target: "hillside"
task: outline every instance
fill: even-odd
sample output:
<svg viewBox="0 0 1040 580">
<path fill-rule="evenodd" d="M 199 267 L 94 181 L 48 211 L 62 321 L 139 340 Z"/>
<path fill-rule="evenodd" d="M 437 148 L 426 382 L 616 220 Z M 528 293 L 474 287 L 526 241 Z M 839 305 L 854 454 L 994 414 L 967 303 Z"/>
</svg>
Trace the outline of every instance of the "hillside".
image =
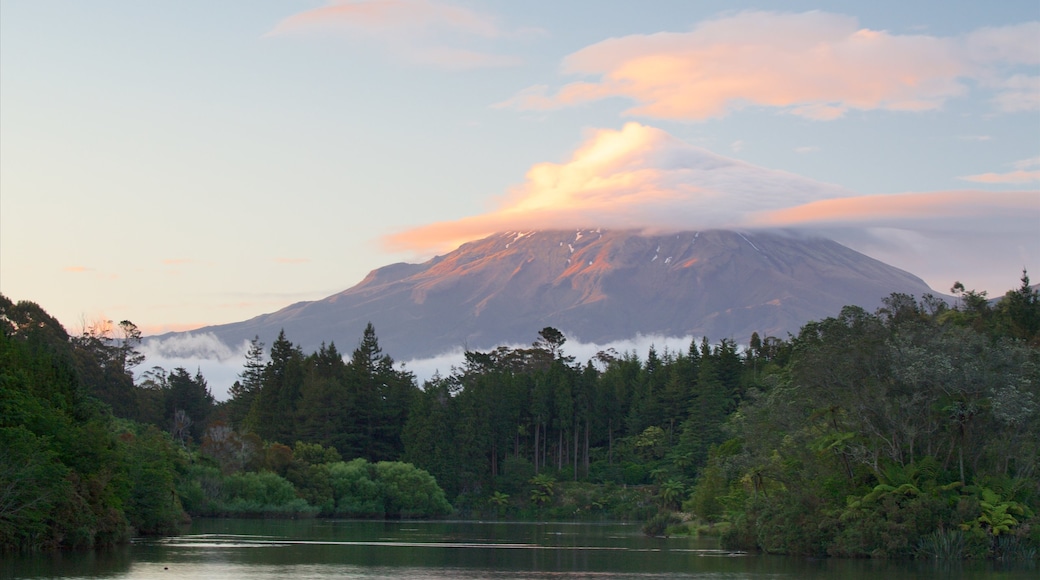
<svg viewBox="0 0 1040 580">
<path fill-rule="evenodd" d="M 321 300 L 300 303 L 241 322 L 204 328 L 193 332 L 210 332 L 228 344 L 238 344 L 258 334 L 268 345 L 281 329 L 307 352 L 316 349 L 323 340 L 351 349 L 367 322 L 373 322 L 386 352 L 400 360 L 431 356 L 456 348 L 486 349 L 503 343 L 528 343 L 539 328 L 555 326 L 574 339 L 600 343 L 645 334 L 690 335 L 746 341 L 752 332 L 785 337 L 807 321 L 832 315 L 848 303 L 874 309 L 892 291 L 920 296 L 931 291 L 921 279 L 829 240 L 777 233 L 740 233 L 728 231 L 685 232 L 651 235 L 628 231 L 583 230 L 501 233 L 463 245 L 454 251 L 421 264 L 397 263 L 373 271 L 357 285 Z"/>
</svg>

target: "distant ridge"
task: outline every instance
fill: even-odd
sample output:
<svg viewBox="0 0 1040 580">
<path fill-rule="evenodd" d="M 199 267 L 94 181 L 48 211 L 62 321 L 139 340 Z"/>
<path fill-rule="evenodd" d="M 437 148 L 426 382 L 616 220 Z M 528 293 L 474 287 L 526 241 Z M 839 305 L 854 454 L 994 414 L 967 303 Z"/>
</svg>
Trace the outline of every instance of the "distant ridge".
<svg viewBox="0 0 1040 580">
<path fill-rule="evenodd" d="M 352 350 L 369 320 L 374 324 L 384 351 L 399 360 L 428 357 L 458 348 L 487 349 L 501 344 L 530 343 L 542 327 L 553 326 L 582 341 L 601 343 L 651 334 L 732 338 L 744 344 L 752 333 L 785 337 L 808 321 L 836 315 L 843 305 L 855 304 L 873 311 L 892 291 L 921 296 L 932 291 L 920 278 L 826 239 L 776 233 L 742 233 L 719 230 L 652 235 L 620 230 L 501 232 L 420 264 L 397 263 L 374 270 L 356 286 L 318 301 L 303 302 L 241 322 L 203 328 L 192 333 L 211 333 L 232 346 L 258 335 L 269 345 L 280 329 L 306 352 L 315 351 L 321 342 L 335 342 L 342 352 Z"/>
</svg>

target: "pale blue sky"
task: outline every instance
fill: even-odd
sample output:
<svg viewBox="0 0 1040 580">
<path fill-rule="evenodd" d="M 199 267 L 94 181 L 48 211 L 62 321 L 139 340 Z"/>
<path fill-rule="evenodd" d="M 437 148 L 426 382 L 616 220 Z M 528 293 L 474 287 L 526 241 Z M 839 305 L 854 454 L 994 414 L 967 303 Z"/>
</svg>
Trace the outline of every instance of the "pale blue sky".
<svg viewBox="0 0 1040 580">
<path fill-rule="evenodd" d="M 853 224 L 836 219 L 813 227 L 922 277 L 940 292 L 957 280 L 998 295 L 1015 285 L 1022 266 L 1040 280 L 1040 109 L 1040 4 L 1024 2 L 508 2 L 372 1 L 346 14 L 325 2 L 62 2 L 5 0 L 0 6 L 0 291 L 11 298 L 37 301 L 75 333 L 84 319 L 130 319 L 148 331 L 237 321 L 305 299 L 318 299 L 356 284 L 371 269 L 396 261 L 428 258 L 429 247 L 389 251 L 382 240 L 428 224 L 494 215 L 508 195 L 533 196 L 540 191 L 525 175 L 536 164 L 556 163 L 564 176 L 601 131 L 618 132 L 630 121 L 655 130 L 654 155 L 685 151 L 683 143 L 751 164 L 838 186 L 842 197 L 970 190 L 981 206 L 947 216 L 941 210 Z M 607 82 L 628 54 L 659 42 L 662 32 L 674 33 L 675 45 L 696 50 L 761 43 L 771 53 L 791 56 L 777 66 L 778 77 L 803 79 L 729 90 L 715 100 L 722 112 L 625 113 L 676 95 L 692 106 L 707 98 L 704 88 L 627 78 L 630 85 Z M 864 67 L 862 83 L 798 64 L 798 26 L 805 26 L 819 46 L 840 52 L 855 29 L 867 29 L 872 53 L 834 61 Z M 565 101 L 565 92 L 582 80 L 601 96 Z M 734 59 L 734 81 L 762 78 L 752 65 Z M 748 11 L 774 11 L 754 18 L 771 25 L 757 38 L 742 28 L 753 20 Z M 610 220 L 601 208 L 578 204 L 573 211 Z M 612 38 L 625 50 L 614 56 L 600 43 Z M 539 107 L 518 104 L 529 93 L 544 97 Z M 715 53 L 725 76 L 733 52 Z M 931 79 L 929 86 L 903 82 L 907 75 Z M 690 229 L 716 225 L 691 219 Z M 677 186 L 674 176 L 652 184 Z"/>
</svg>

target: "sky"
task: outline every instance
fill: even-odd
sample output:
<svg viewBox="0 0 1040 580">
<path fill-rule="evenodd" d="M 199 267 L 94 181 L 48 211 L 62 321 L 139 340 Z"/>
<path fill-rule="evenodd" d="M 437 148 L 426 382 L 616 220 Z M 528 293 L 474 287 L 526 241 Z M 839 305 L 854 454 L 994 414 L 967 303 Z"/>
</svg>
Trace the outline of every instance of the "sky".
<svg viewBox="0 0 1040 580">
<path fill-rule="evenodd" d="M 989 2 L 572 1 L 322 0 L 176 2 L 5 0 L 0 6 L 0 292 L 11 299 L 35 301 L 74 333 L 96 320 L 131 320 L 147 334 L 244 320 L 304 300 L 318 300 L 359 283 L 370 270 L 398 261 L 418 262 L 495 231 L 591 227 L 667 230 L 790 228 L 822 234 L 919 276 L 940 293 L 957 281 L 996 296 L 1018 286 L 1023 267 L 1040 280 L 1040 10 L 1036 0 Z"/>
</svg>

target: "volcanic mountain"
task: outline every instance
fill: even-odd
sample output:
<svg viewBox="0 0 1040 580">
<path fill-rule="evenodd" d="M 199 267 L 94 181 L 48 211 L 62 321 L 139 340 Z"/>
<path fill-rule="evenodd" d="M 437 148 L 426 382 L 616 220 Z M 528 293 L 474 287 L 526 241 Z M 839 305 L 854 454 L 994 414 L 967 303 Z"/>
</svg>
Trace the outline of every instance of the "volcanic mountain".
<svg viewBox="0 0 1040 580">
<path fill-rule="evenodd" d="M 836 315 L 844 305 L 854 304 L 872 310 L 893 291 L 921 296 L 932 291 L 921 279 L 829 240 L 776 233 L 719 231 L 686 232 L 652 235 L 629 231 L 574 230 L 501 233 L 465 244 L 454 251 L 421 264 L 397 263 L 373 271 L 356 286 L 318 301 L 303 302 L 241 322 L 203 328 L 193 334 L 209 332 L 231 346 L 258 336 L 269 345 L 281 329 L 307 353 L 332 340 L 347 353 L 357 343 L 367 322 L 373 323 L 384 351 L 399 361 L 432 356 L 458 348 L 487 349 L 500 345 L 530 343 L 544 326 L 554 326 L 573 339 L 600 344 L 642 335 L 705 336 L 713 340 L 729 338 L 745 344 L 752 333 L 785 337 L 808 321 Z"/>
</svg>

